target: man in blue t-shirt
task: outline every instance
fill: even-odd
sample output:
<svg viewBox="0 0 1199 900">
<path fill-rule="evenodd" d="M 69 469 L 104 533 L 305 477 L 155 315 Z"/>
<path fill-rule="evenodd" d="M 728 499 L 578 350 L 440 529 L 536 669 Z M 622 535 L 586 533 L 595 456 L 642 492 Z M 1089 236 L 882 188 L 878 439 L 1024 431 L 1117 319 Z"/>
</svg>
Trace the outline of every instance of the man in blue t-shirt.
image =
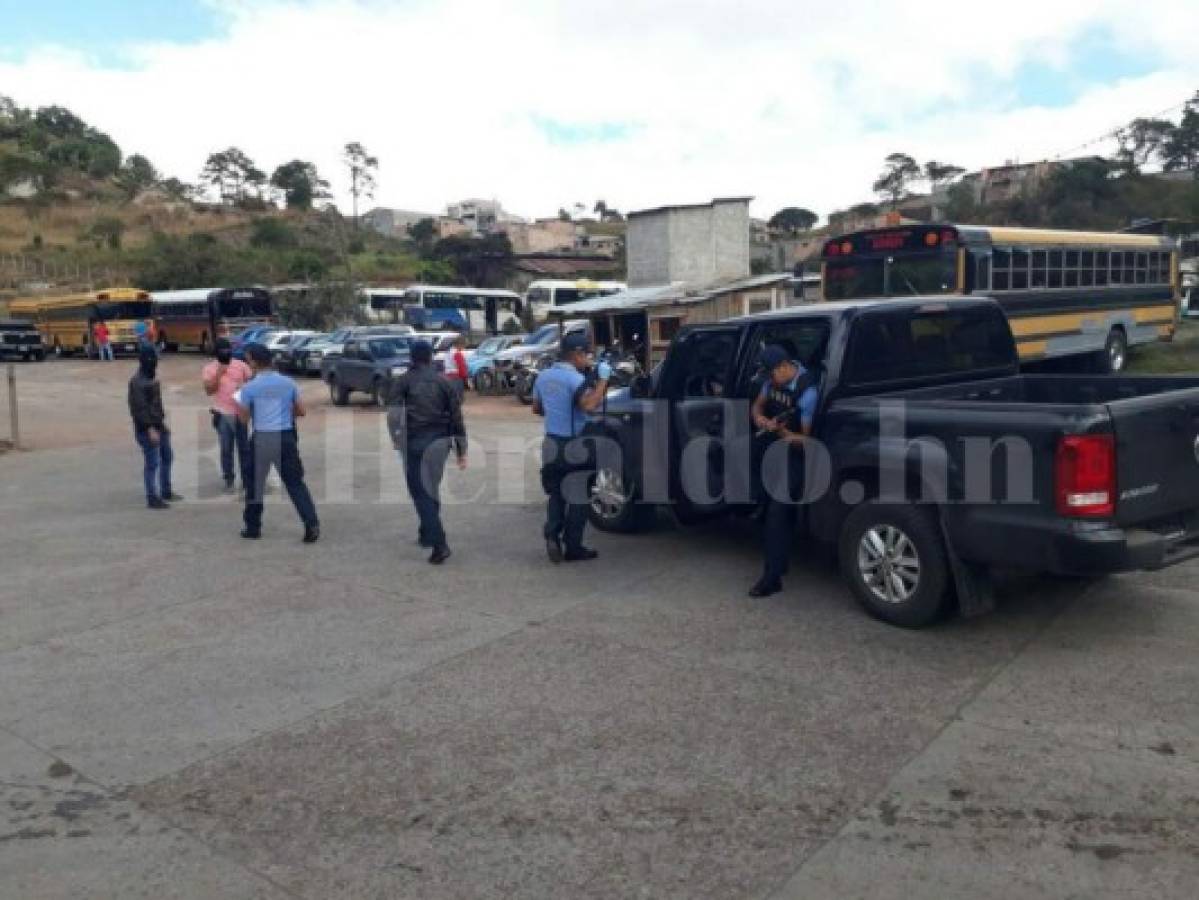
<svg viewBox="0 0 1199 900">
<path fill-rule="evenodd" d="M 818 400 L 818 380 L 799 363 L 791 359 L 781 346 L 765 347 L 759 360 L 768 377 L 752 406 L 752 419 L 759 434 L 772 436 L 775 441 L 784 441 L 788 448 L 784 455 L 768 451 L 762 473 L 766 489 L 766 510 L 763 527 L 764 569 L 762 576 L 749 591 L 751 597 L 765 597 L 782 590 L 782 577 L 786 572 L 794 538 L 797 487 L 802 484 L 802 446 L 810 434 Z"/>
<path fill-rule="evenodd" d="M 254 427 L 251 442 L 251 472 L 248 482 L 242 538 L 258 539 L 261 535 L 265 483 L 272 465 L 278 470 L 288 494 L 305 527 L 303 542 L 312 544 L 319 539 L 319 522 L 314 502 L 304 480 L 304 470 L 299 454 L 295 418 L 306 414 L 296 384 L 289 378 L 273 370 L 271 354 L 264 345 L 253 343 L 244 348 L 246 358 L 255 376 L 234 394 L 240 420 Z"/>
<path fill-rule="evenodd" d="M 533 392 L 533 412 L 545 417 L 545 437 L 543 442 L 541 475 L 543 487 L 548 497 L 544 535 L 548 557 L 552 563 L 582 561 L 596 558 L 598 553 L 582 544 L 587 514 L 586 498 L 568 497 L 564 492 L 564 482 L 568 475 L 586 470 L 588 455 L 585 448 L 571 442 L 581 436 L 589 413 L 599 408 L 605 397 L 611 373 L 610 365 L 601 362 L 597 369 L 598 381 L 589 388 L 584 374 L 589 368 L 589 342 L 584 334 L 568 334 L 560 341 L 559 362 L 538 376 Z"/>
</svg>

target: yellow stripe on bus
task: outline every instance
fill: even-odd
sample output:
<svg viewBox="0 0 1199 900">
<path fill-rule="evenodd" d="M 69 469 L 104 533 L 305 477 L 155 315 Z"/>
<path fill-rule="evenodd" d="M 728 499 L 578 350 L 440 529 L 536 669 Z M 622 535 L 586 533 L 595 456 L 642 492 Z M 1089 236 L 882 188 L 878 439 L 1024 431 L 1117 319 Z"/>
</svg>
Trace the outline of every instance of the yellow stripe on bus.
<svg viewBox="0 0 1199 900">
<path fill-rule="evenodd" d="M 1020 358 L 1039 357 L 1046 355 L 1048 348 L 1048 340 L 1041 340 L 1018 342 L 1017 345 Z"/>
<path fill-rule="evenodd" d="M 1153 323 L 1164 318 L 1173 319 L 1174 307 L 1172 303 L 1149 307 L 1137 307 L 1087 310 L 1075 313 L 1043 315 L 1027 315 L 1011 318 L 1010 323 L 1013 333 L 1018 339 L 1023 336 L 1063 333 L 1080 331 L 1089 320 L 1102 324 L 1113 315 L 1131 313 L 1137 323 Z"/>
</svg>

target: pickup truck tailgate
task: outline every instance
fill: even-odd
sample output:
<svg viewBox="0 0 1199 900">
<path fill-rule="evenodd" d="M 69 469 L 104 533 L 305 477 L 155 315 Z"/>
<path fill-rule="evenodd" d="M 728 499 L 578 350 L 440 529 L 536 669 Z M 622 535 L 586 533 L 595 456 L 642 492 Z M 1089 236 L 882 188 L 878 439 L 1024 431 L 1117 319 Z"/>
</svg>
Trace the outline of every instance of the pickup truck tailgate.
<svg viewBox="0 0 1199 900">
<path fill-rule="evenodd" d="M 1111 401 L 1107 405 L 1115 429 L 1117 468 L 1117 496 L 1116 521 L 1122 525 L 1144 524 L 1186 511 L 1199 510 L 1199 387 Z"/>
</svg>

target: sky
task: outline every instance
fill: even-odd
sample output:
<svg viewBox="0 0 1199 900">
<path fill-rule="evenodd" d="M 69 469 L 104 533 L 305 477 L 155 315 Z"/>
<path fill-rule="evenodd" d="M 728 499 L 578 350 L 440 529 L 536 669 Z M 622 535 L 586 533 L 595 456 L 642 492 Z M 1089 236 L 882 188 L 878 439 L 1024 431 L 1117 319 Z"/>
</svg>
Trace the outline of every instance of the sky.
<svg viewBox="0 0 1199 900">
<path fill-rule="evenodd" d="M 765 218 L 782 206 L 801 205 L 822 215 L 871 198 L 871 184 L 891 151 L 973 168 L 1111 150 L 1110 142 L 1091 143 L 1131 119 L 1177 107 L 1199 89 L 1199 5 L 1192 0 L 1006 1 L 1000 4 L 781 0 L 502 0 L 38 0 L 0 0 L 0 92 L 27 106 L 62 104 L 111 135 L 126 151 L 146 154 L 164 174 L 195 182 L 209 152 L 238 145 L 265 171 L 294 158 L 314 161 L 348 210 L 348 180 L 339 156 L 345 143 L 358 140 L 381 161 L 374 204 L 430 212 L 467 197 L 495 198 L 519 216 L 547 216 L 601 199 L 621 211 L 728 196 L 753 196 L 752 213 Z"/>
</svg>

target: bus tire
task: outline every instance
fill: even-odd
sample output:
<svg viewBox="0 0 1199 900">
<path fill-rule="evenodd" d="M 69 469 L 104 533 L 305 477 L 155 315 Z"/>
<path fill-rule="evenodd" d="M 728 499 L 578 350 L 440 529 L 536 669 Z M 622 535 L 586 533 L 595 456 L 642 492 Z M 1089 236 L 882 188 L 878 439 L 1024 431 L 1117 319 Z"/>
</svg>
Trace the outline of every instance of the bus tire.
<svg viewBox="0 0 1199 900">
<path fill-rule="evenodd" d="M 1111 329 L 1106 339 L 1104 349 L 1097 359 L 1097 368 L 1101 374 L 1120 374 L 1124 369 L 1127 361 L 1128 349 L 1127 335 L 1122 327 L 1117 326 Z"/>
</svg>

